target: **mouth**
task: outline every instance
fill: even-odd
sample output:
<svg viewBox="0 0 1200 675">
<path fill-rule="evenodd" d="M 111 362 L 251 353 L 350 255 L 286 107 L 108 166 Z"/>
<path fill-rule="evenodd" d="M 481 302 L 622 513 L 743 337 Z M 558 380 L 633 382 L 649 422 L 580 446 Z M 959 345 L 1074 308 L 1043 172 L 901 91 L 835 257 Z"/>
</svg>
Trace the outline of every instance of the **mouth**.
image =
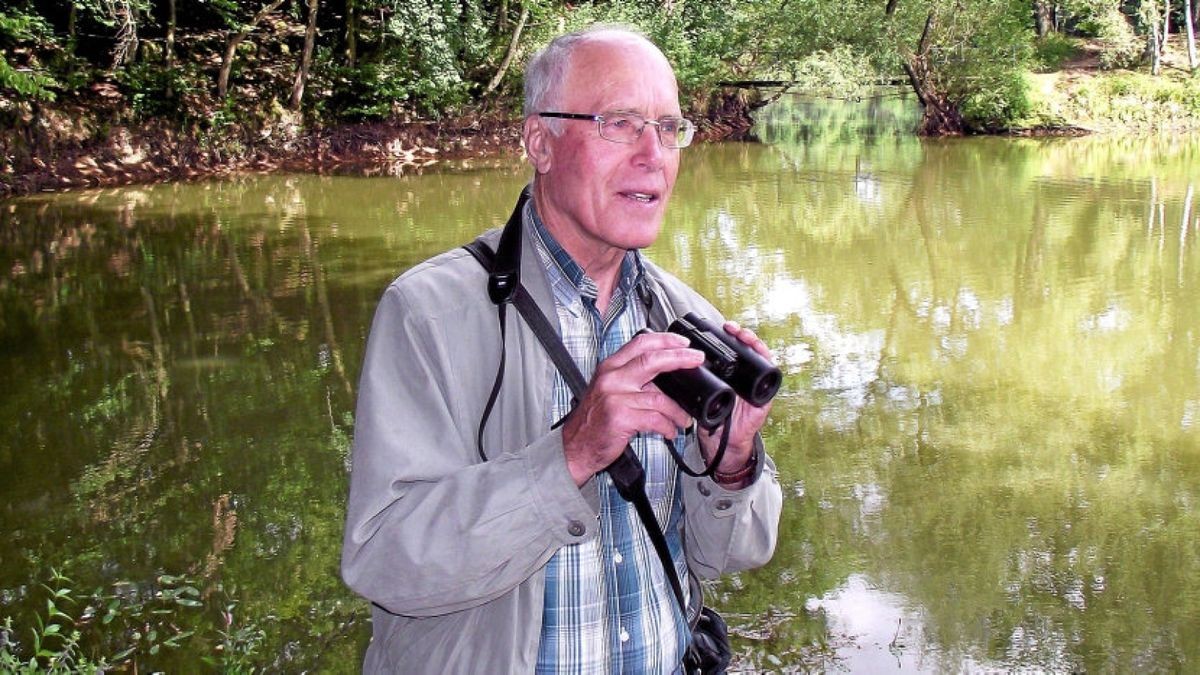
<svg viewBox="0 0 1200 675">
<path fill-rule="evenodd" d="M 658 194 L 653 192 L 629 191 L 623 191 L 619 193 L 621 197 L 642 204 L 652 204 L 657 202 L 660 198 Z"/>
</svg>

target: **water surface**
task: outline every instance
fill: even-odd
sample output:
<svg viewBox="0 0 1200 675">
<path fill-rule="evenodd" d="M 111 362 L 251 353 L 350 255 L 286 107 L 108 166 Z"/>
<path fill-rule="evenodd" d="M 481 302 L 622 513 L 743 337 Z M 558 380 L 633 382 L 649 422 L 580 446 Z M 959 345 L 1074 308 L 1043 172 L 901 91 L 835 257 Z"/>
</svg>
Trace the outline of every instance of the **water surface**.
<svg viewBox="0 0 1200 675">
<path fill-rule="evenodd" d="M 649 254 L 768 340 L 787 376 L 766 433 L 787 493 L 779 550 L 770 566 L 711 585 L 709 597 L 729 617 L 745 669 L 940 672 L 985 669 L 1113 672 L 1194 670 L 1200 662 L 1200 213 L 1200 139 L 918 140 L 796 105 L 771 110 L 759 132 L 766 142 L 689 148 L 663 235 Z M 40 196 L 0 203 L 0 524 L 0 615 L 13 617 L 13 638 L 27 650 L 50 587 L 71 587 L 73 600 L 59 602 L 78 623 L 86 653 L 138 660 L 138 670 L 257 665 L 273 669 L 354 672 L 369 632 L 365 605 L 342 587 L 337 574 L 355 386 L 372 312 L 385 283 L 409 266 L 503 222 L 527 173 L 516 161 L 381 177 L 277 176 Z M 875 105 L 871 118 L 901 115 L 894 106 Z"/>
</svg>

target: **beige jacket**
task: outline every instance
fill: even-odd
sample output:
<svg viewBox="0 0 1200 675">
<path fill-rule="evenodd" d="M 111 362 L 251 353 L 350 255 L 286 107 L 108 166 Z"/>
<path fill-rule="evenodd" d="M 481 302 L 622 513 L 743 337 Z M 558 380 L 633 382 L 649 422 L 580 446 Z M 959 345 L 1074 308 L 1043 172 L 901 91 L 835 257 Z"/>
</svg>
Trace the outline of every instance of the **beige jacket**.
<svg viewBox="0 0 1200 675">
<path fill-rule="evenodd" d="M 370 332 L 358 396 L 350 492 L 341 571 L 348 586 L 373 603 L 373 637 L 362 666 L 365 672 L 416 673 L 532 673 L 537 657 L 543 606 L 544 565 L 559 548 L 598 536 L 598 494 L 594 481 L 578 489 L 567 470 L 560 431 L 547 431 L 554 377 L 553 363 L 513 307 L 508 310 L 505 379 L 483 437 L 487 463 L 477 456 L 477 427 L 496 374 L 500 351 L 497 310 L 486 295 L 486 271 L 463 249 L 452 250 L 412 268 L 386 288 Z M 685 543 L 690 569 L 704 578 L 761 565 L 770 560 L 776 541 L 782 498 L 774 464 L 763 454 L 759 479 L 745 490 L 729 492 L 710 480 L 684 477 Z M 651 285 L 670 315 L 692 311 L 716 319 L 715 309 L 678 280 L 646 262 Z M 521 280 L 547 316 L 554 317 L 551 295 L 529 239 L 524 237 Z M 500 231 L 484 235 L 494 250 Z"/>
</svg>

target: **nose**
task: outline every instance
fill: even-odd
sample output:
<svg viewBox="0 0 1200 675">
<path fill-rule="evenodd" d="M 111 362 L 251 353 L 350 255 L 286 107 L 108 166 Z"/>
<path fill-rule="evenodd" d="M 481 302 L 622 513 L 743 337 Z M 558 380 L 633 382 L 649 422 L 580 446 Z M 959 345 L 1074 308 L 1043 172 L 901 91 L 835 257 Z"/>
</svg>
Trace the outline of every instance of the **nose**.
<svg viewBox="0 0 1200 675">
<path fill-rule="evenodd" d="M 640 136 L 635 143 L 636 152 L 633 159 L 638 166 L 643 166 L 648 169 L 656 170 L 663 165 L 666 149 L 661 143 L 657 125 L 647 123 L 643 128 Z"/>
</svg>

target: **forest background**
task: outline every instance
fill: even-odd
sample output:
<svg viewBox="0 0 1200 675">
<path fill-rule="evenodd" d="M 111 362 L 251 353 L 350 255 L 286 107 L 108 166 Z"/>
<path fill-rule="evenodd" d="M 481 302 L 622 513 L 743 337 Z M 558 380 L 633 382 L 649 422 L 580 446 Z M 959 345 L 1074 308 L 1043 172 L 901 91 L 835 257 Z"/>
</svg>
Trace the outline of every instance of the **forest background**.
<svg viewBox="0 0 1200 675">
<path fill-rule="evenodd" d="M 685 109 L 707 138 L 745 137 L 751 125 L 750 113 L 783 89 L 853 99 L 889 85 L 914 93 L 924 108 L 920 132 L 928 135 L 1200 127 L 1200 92 L 1194 31 L 1197 0 L 738 0 L 718 3 L 693 0 L 613 0 L 599 3 L 546 0 L 10 0 L 0 14 L 0 195 L 67 187 L 173 179 L 238 169 L 319 168 L 349 163 L 425 164 L 443 158 L 516 148 L 522 63 L 554 34 L 600 21 L 635 24 L 663 48 L 677 68 Z M 1080 67 L 1107 76 L 1079 80 Z"/>
</svg>

